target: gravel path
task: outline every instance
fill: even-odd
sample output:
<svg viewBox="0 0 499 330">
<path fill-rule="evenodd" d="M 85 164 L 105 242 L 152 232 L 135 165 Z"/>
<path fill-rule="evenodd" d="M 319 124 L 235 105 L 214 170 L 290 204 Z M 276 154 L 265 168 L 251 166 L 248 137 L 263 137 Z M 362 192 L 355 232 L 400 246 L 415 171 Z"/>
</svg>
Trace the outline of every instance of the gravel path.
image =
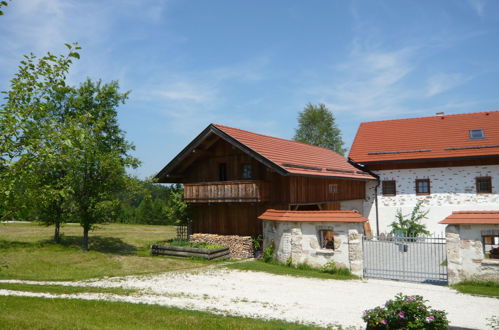
<svg viewBox="0 0 499 330">
<path fill-rule="evenodd" d="M 377 280 L 359 281 L 341 281 L 274 275 L 265 273 L 212 268 L 213 269 L 168 273 L 152 276 L 112 278 L 89 281 L 69 282 L 49 282 L 2 280 L 1 282 L 41 284 L 55 284 L 73 286 L 116 287 L 138 289 L 139 293 L 126 296 L 111 294 L 98 294 L 86 293 L 66 295 L 18 292 L 7 290 L 0 290 L 0 295 L 21 295 L 118 301 L 153 304 L 208 311 L 216 313 L 246 316 L 269 319 L 277 319 L 326 326 L 336 325 L 364 327 L 361 315 L 363 310 L 382 304 L 399 292 L 409 295 L 418 294 L 429 300 L 429 304 L 434 308 L 447 310 L 451 325 L 476 329 L 486 329 L 486 318 L 499 314 L 499 299 L 466 295 L 458 293 L 446 287 L 409 283 Z"/>
</svg>

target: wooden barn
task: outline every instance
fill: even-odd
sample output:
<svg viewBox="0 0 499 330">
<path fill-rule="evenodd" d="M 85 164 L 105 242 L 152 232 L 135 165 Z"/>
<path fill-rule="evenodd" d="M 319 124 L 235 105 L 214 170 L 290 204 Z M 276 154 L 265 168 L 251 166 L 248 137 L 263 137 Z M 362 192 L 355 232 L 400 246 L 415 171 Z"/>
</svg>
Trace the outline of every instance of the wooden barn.
<svg viewBox="0 0 499 330">
<path fill-rule="evenodd" d="M 192 229 L 193 233 L 207 233 L 227 235 L 245 235 L 256 236 L 262 234 L 262 222 L 256 218 L 268 209 L 287 210 L 354 210 L 362 214 L 366 190 L 366 182 L 376 180 L 373 176 L 355 167 L 344 158 L 331 150 L 294 141 L 263 135 L 225 126 L 210 124 L 165 167 L 156 176 L 160 183 L 182 183 L 184 187 L 184 200 L 191 205 L 193 218 Z"/>
</svg>

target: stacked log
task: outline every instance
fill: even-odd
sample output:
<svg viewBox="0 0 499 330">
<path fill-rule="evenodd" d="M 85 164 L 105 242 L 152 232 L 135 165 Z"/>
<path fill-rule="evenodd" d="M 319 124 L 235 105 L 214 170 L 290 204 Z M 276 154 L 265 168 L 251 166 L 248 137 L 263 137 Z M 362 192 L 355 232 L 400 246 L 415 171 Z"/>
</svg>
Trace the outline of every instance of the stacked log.
<svg viewBox="0 0 499 330">
<path fill-rule="evenodd" d="M 252 240 L 251 236 L 224 235 L 208 234 L 197 233 L 190 235 L 189 240 L 192 242 L 204 242 L 223 246 L 229 248 L 230 254 L 230 258 L 253 258 L 254 256 Z"/>
</svg>

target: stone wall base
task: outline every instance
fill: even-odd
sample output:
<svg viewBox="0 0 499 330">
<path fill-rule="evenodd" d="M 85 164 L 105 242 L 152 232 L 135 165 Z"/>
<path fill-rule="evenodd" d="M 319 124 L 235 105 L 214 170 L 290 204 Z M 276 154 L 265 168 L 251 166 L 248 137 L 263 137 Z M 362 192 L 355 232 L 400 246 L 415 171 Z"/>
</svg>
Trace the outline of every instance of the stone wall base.
<svg viewBox="0 0 499 330">
<path fill-rule="evenodd" d="M 229 248 L 230 252 L 230 258 L 254 258 L 253 245 L 251 236 L 224 235 L 208 234 L 196 233 L 189 236 L 189 240 L 192 242 L 205 242 L 207 243 L 221 245 Z"/>
</svg>

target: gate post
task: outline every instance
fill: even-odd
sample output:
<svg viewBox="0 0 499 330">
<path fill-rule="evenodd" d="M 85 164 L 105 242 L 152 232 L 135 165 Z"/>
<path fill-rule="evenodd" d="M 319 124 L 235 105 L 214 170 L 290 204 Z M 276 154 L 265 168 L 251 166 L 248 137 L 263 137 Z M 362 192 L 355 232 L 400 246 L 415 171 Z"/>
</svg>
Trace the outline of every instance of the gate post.
<svg viewBox="0 0 499 330">
<path fill-rule="evenodd" d="M 362 234 L 359 234 L 357 230 L 353 229 L 348 231 L 348 245 L 349 257 L 350 269 L 353 275 L 361 277 L 363 276 L 363 259 L 362 238 Z"/>
<path fill-rule="evenodd" d="M 449 285 L 455 284 L 461 281 L 462 265 L 462 259 L 460 251 L 460 236 L 454 226 L 447 226 L 446 231 L 446 240 L 447 258 L 448 280 Z"/>
</svg>

